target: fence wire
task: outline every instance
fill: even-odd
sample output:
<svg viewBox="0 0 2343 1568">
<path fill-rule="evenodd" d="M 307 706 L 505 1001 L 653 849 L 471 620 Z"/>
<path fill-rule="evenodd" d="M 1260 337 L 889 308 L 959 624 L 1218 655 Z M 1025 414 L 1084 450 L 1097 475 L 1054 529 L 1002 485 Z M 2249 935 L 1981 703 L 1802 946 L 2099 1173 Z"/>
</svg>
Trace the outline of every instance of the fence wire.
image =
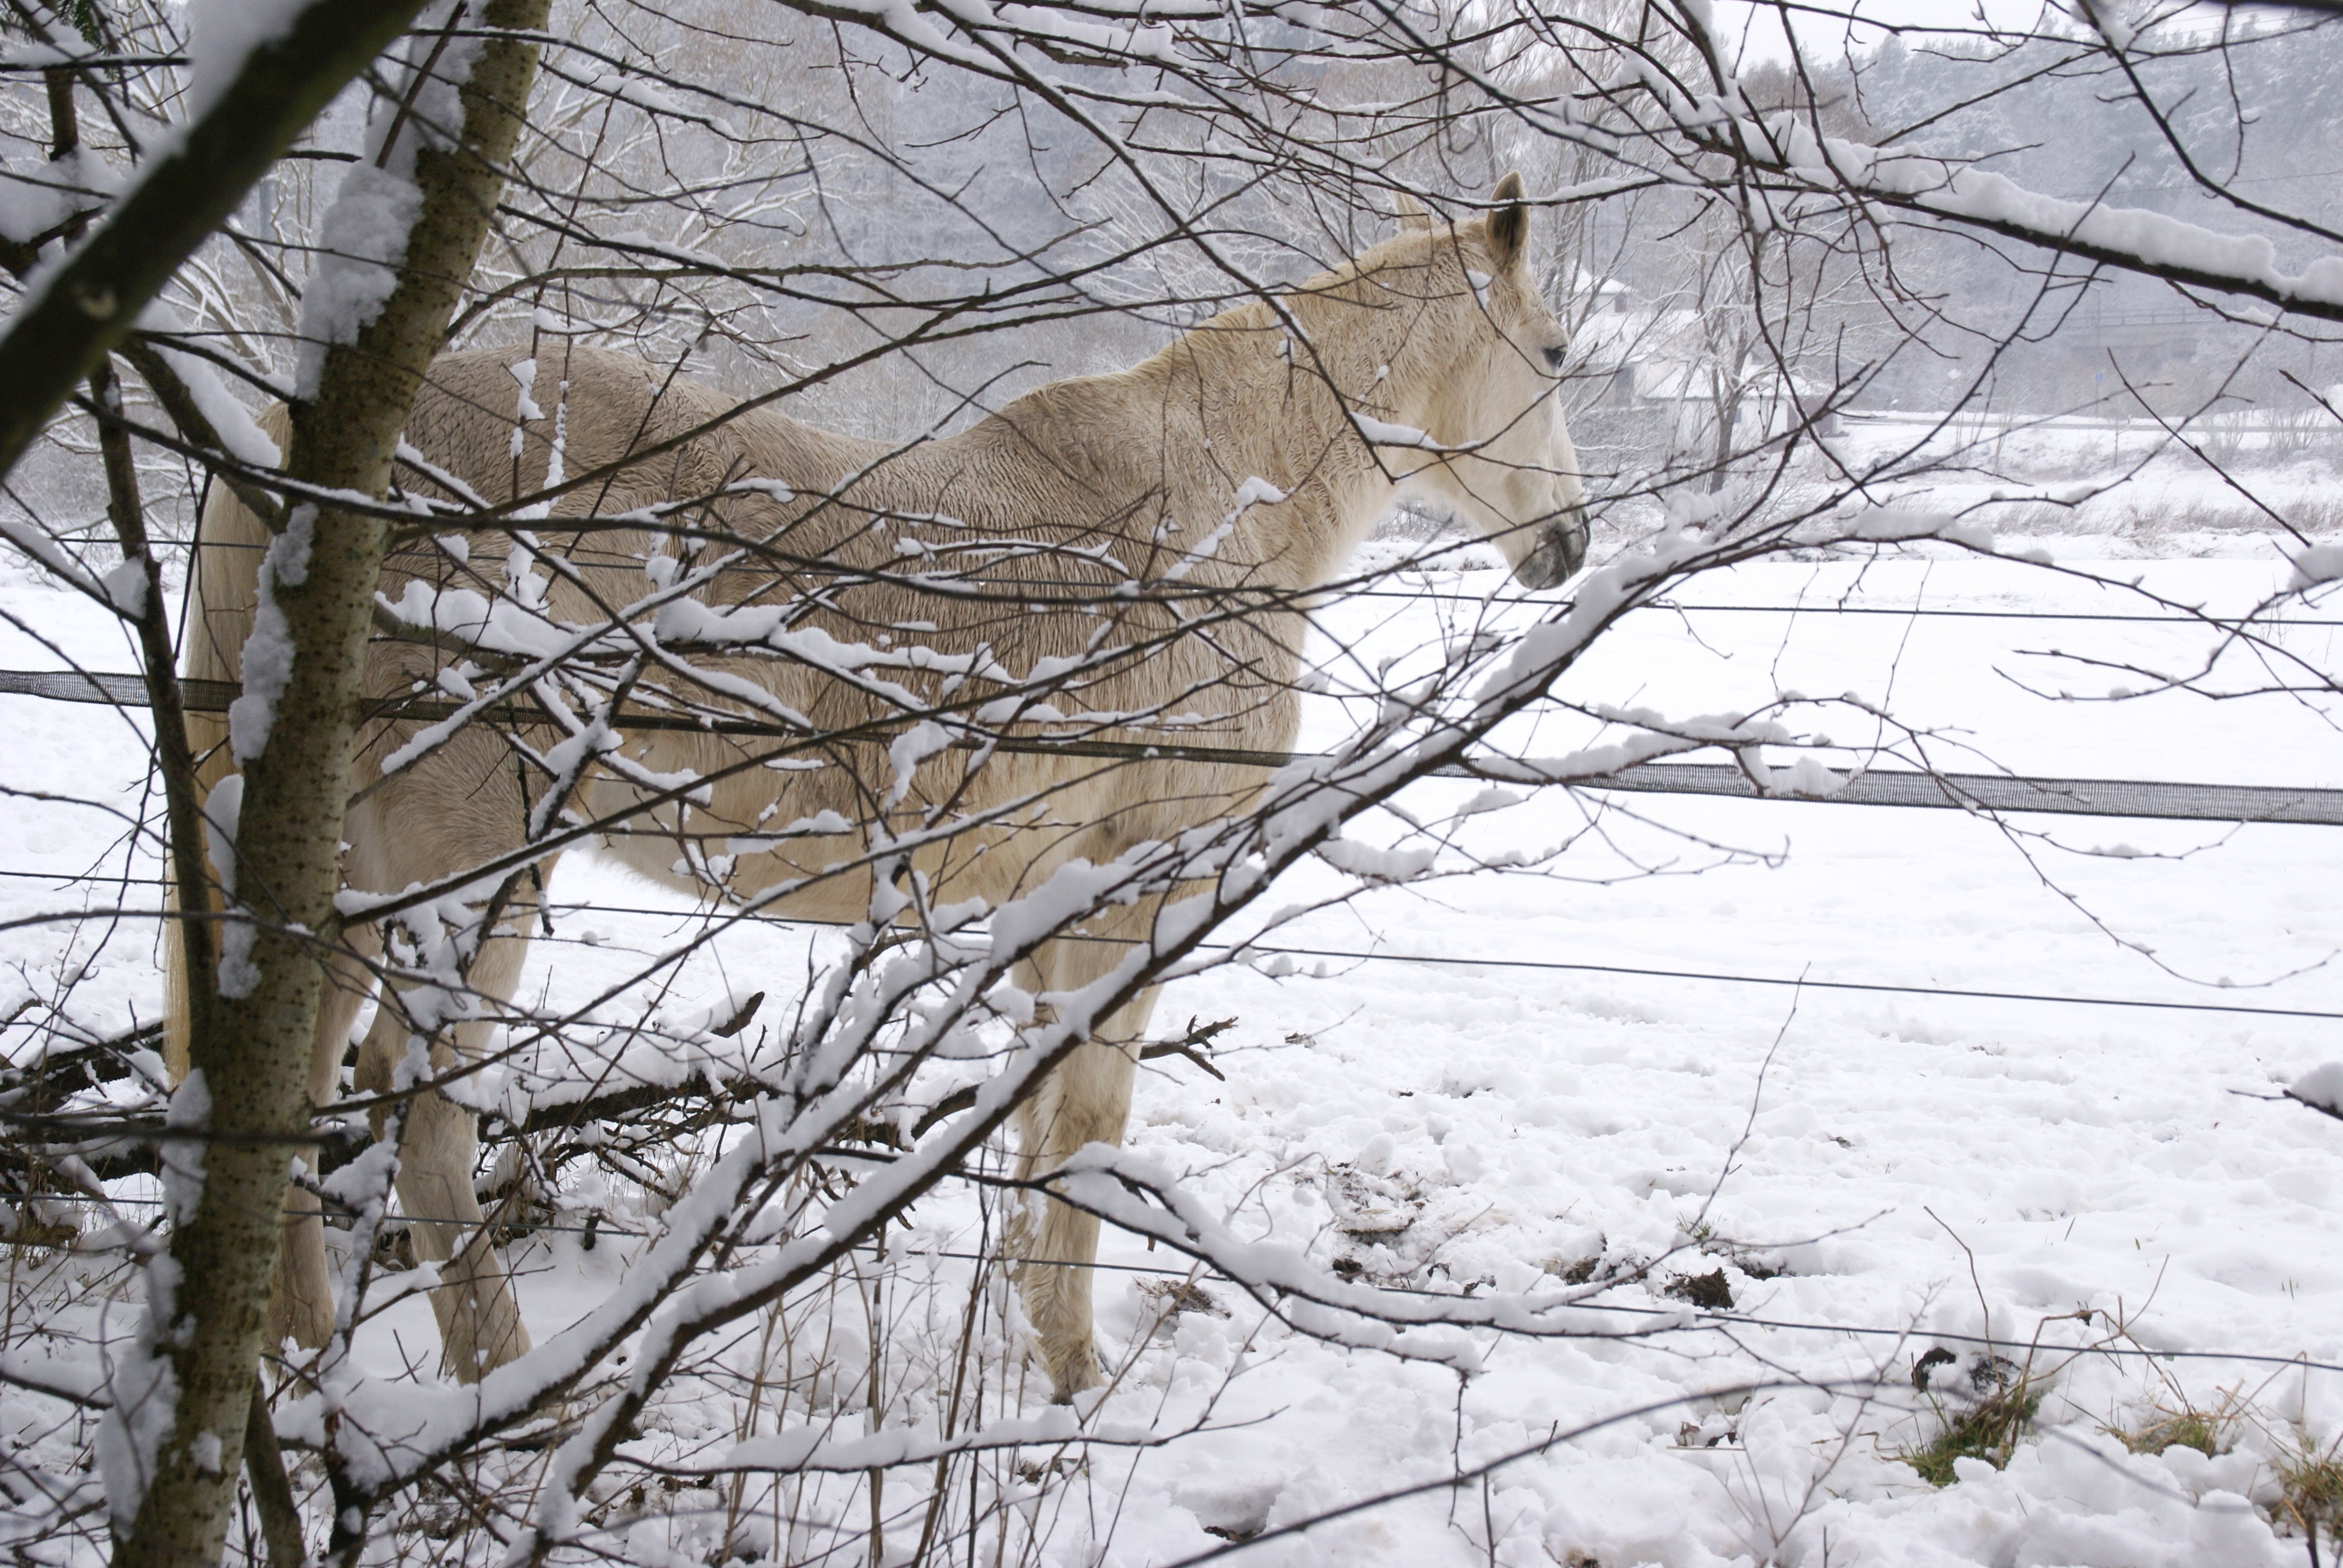
<svg viewBox="0 0 2343 1568">
<path fill-rule="evenodd" d="M 1819 789 L 1758 788 L 1742 768 L 1729 764 L 1649 763 L 1592 777 L 1558 777 L 1551 783 L 1594 790 L 1819 801 L 1855 805 L 2222 822 L 2343 826 L 2343 789 L 2136 780 L 2087 779 L 1906 770 L 1831 771 L 1832 784 Z M 1320 754 L 1189 745 L 988 735 L 980 744 L 996 750 L 1110 759 L 1170 759 L 1277 768 L 1331 759 Z M 141 678 L 120 673 L 0 670 L 0 694 L 135 709 L 148 706 Z M 707 719 L 688 714 L 632 711 L 620 717 L 621 728 L 680 730 L 759 739 L 803 739 L 799 730 L 749 719 Z M 225 711 L 240 692 L 235 683 L 193 679 L 183 683 L 183 701 L 190 711 Z M 395 710 L 399 718 L 430 722 L 451 716 L 458 705 L 432 699 L 400 699 Z M 502 710 L 481 713 L 482 721 L 544 723 L 538 715 Z M 1481 778 L 1468 768 L 1450 766 L 1434 770 L 1434 777 Z"/>
</svg>

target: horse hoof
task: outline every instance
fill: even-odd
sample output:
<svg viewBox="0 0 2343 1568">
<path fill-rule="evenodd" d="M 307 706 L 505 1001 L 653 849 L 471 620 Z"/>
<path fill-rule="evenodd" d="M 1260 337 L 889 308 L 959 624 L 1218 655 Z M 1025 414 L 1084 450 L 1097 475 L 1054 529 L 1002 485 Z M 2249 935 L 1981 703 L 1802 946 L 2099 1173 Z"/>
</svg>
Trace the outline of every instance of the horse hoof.
<svg viewBox="0 0 2343 1568">
<path fill-rule="evenodd" d="M 1077 1359 L 1074 1366 L 1064 1372 L 1053 1362 L 1050 1367 L 1052 1387 L 1051 1402 L 1055 1405 L 1070 1405 L 1080 1395 L 1101 1385 L 1110 1369 L 1093 1343 L 1088 1347 L 1089 1353 Z"/>
</svg>

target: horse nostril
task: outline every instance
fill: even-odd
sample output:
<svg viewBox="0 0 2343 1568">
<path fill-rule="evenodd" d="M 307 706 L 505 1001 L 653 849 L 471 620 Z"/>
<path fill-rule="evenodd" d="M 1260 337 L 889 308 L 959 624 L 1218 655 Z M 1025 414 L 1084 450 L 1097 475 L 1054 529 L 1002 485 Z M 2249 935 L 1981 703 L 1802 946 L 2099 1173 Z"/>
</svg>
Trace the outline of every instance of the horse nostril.
<svg viewBox="0 0 2343 1568">
<path fill-rule="evenodd" d="M 1534 549 L 1515 568 L 1515 578 L 1523 586 L 1536 590 L 1557 587 L 1577 572 L 1584 558 L 1589 536 L 1584 512 L 1574 511 L 1540 529 Z"/>
<path fill-rule="evenodd" d="M 1568 523 L 1555 525 L 1554 531 L 1559 537 L 1565 561 L 1565 576 L 1576 573 L 1584 562 L 1590 538 L 1590 530 L 1584 512 L 1574 512 Z"/>
</svg>

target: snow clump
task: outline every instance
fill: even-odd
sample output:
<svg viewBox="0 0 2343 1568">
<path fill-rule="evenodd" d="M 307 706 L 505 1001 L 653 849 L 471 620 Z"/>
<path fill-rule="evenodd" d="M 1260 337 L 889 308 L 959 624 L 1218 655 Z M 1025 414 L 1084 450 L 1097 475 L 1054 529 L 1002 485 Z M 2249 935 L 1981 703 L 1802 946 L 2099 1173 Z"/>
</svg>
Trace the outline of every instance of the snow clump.
<svg viewBox="0 0 2343 1568">
<path fill-rule="evenodd" d="M 2334 1061 L 2318 1066 L 2295 1081 L 2287 1091 L 2289 1097 L 2334 1115 L 2343 1116 L 2343 1061 Z"/>
</svg>

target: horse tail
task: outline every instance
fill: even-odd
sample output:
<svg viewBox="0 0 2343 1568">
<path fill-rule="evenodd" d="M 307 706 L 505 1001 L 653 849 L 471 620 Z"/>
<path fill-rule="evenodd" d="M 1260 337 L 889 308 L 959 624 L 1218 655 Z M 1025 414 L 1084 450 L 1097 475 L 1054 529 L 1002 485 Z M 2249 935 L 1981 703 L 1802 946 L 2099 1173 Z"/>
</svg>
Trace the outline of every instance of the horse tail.
<svg viewBox="0 0 2343 1568">
<path fill-rule="evenodd" d="M 192 698 L 212 696 L 196 682 L 235 683 L 240 681 L 242 651 L 254 618 L 258 565 L 272 538 L 266 525 L 226 486 L 216 484 L 200 520 L 192 562 L 190 602 L 182 637 L 182 678 Z M 165 1060 L 173 1082 L 183 1080 L 187 1070 L 191 1029 L 182 922 L 166 919 Z M 227 715 L 216 707 L 191 703 L 184 722 L 196 769 L 196 799 L 200 807 L 221 779 L 236 771 L 229 749 Z M 257 423 L 283 451 L 290 437 L 290 412 L 280 404 L 262 413 Z M 165 856 L 166 915 L 181 910 L 187 891 L 177 885 L 176 869 Z M 207 915 L 217 910 L 209 887 L 196 892 Z"/>
</svg>

